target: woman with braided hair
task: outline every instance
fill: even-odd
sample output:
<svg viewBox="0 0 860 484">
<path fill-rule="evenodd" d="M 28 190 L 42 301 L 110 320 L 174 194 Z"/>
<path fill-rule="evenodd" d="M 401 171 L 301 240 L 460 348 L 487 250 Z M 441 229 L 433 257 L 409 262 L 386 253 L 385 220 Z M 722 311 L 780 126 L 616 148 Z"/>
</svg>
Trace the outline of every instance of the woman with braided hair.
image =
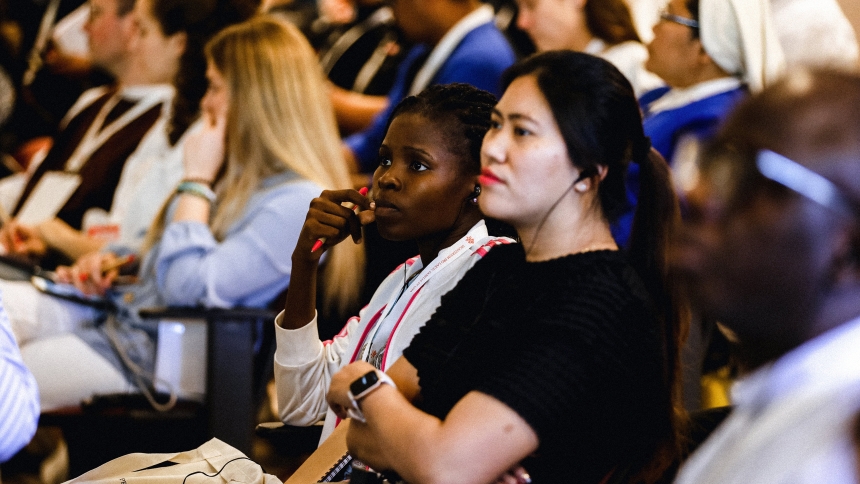
<svg viewBox="0 0 860 484">
<path fill-rule="evenodd" d="M 680 316 L 664 267 L 666 240 L 678 213 L 666 163 L 650 146 L 644 135 L 637 102 L 629 82 L 613 64 L 588 54 L 553 50 L 522 60 L 503 74 L 504 93 L 492 114 L 492 125 L 483 141 L 480 207 L 485 215 L 513 225 L 522 243 L 498 247 L 478 262 L 441 301 L 441 305 L 385 376 L 362 361 L 350 364 L 333 377 L 327 400 L 339 417 L 355 416 L 346 437 L 351 454 L 377 470 L 398 472 L 405 482 L 580 482 L 657 482 L 677 454 L 677 356 Z M 620 251 L 611 234 L 610 223 L 625 206 L 624 173 L 631 160 L 641 167 L 641 189 L 629 252 Z"/>
<path fill-rule="evenodd" d="M 330 434 L 338 419 L 326 406 L 325 395 L 331 376 L 346 364 L 358 360 L 384 371 L 395 361 L 436 308 L 440 299 L 492 246 L 512 242 L 507 238 L 490 236 L 477 203 L 479 197 L 480 149 L 482 140 L 490 125 L 490 113 L 497 99 L 491 94 L 466 84 L 434 85 L 417 95 L 404 99 L 394 110 L 382 143 L 370 193 L 366 197 L 354 190 L 325 191 L 313 200 L 293 255 L 292 279 L 284 310 L 276 319 L 277 348 L 275 370 L 280 418 L 289 425 L 311 425 L 326 416 L 322 440 Z M 382 237 L 396 241 L 416 241 L 419 255 L 405 261 L 382 282 L 369 302 L 331 341 L 320 342 L 314 305 L 320 255 L 351 235 L 354 240 L 361 238 L 361 226 L 375 221 Z M 344 207 L 343 203 L 355 204 L 355 209 Z M 321 239 L 323 250 L 314 250 Z"/>
</svg>

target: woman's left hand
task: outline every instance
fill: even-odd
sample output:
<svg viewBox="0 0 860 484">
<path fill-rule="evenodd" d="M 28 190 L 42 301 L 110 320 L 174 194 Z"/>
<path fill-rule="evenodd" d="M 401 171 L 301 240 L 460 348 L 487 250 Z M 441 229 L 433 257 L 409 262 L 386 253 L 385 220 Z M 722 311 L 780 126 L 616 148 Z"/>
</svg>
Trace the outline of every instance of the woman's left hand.
<svg viewBox="0 0 860 484">
<path fill-rule="evenodd" d="M 58 282 L 72 284 L 84 294 L 104 296 L 113 283 L 119 272 L 117 267 L 105 272 L 103 268 L 113 266 L 120 258 L 112 252 L 95 251 L 79 257 L 73 266 L 59 266 L 56 270 L 56 275 Z"/>
<path fill-rule="evenodd" d="M 372 365 L 364 361 L 356 361 L 344 367 L 333 376 L 331 381 L 329 390 L 326 397 L 329 405 L 338 417 L 343 419 L 348 417 L 347 413 L 348 409 L 353 408 L 353 403 L 349 395 L 349 390 L 350 384 L 360 377 L 375 369 Z"/>
<path fill-rule="evenodd" d="M 184 178 L 189 179 L 213 182 L 225 159 L 226 113 L 204 113 L 204 126 L 198 131 L 189 135 L 184 147 L 183 157 L 184 171 Z"/>
</svg>

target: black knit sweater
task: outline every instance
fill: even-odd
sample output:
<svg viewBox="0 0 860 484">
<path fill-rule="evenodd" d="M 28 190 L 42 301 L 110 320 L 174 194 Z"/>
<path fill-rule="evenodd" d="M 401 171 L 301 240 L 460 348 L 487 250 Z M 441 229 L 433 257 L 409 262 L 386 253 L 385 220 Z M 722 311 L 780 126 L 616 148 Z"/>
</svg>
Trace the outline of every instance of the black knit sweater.
<svg viewBox="0 0 860 484">
<path fill-rule="evenodd" d="M 526 263 L 520 245 L 499 246 L 477 263 L 452 291 L 443 297 L 439 309 L 403 354 L 417 368 L 421 387 L 421 409 L 443 419 L 458 400 L 474 389 L 500 400 L 519 414 L 535 430 L 540 442 L 538 451 L 523 463 L 535 482 L 568 482 L 597 483 L 614 468 L 640 462 L 667 432 L 669 391 L 663 375 L 663 353 L 659 326 L 645 288 L 623 254 L 615 251 L 588 252 L 537 263 Z"/>
</svg>

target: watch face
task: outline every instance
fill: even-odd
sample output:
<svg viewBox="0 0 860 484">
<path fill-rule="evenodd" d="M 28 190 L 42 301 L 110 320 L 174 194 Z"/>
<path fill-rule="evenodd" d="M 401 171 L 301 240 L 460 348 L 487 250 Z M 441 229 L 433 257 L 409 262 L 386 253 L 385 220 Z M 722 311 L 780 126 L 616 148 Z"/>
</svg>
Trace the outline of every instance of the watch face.
<svg viewBox="0 0 860 484">
<path fill-rule="evenodd" d="M 350 390 L 352 394 L 357 396 L 378 382 L 379 379 L 377 373 L 374 371 L 370 371 L 361 377 L 357 379 L 350 384 Z"/>
</svg>

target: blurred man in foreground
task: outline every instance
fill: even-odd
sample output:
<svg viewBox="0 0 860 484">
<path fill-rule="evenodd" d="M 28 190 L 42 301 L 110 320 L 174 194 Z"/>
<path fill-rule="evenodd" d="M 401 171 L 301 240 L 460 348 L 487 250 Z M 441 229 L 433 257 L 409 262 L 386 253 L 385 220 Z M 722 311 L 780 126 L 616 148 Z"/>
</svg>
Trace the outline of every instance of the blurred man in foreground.
<svg viewBox="0 0 860 484">
<path fill-rule="evenodd" d="M 675 483 L 856 483 L 855 457 L 851 439 L 853 419 L 860 408 L 860 196 L 860 84 L 860 77 L 832 72 L 800 72 L 785 79 L 745 102 L 736 110 L 703 157 L 697 182 L 687 196 L 687 221 L 673 253 L 673 265 L 688 277 L 691 296 L 702 312 L 726 325 L 738 338 L 738 355 L 746 373 L 732 390 L 734 411 L 682 468 Z"/>
</svg>

